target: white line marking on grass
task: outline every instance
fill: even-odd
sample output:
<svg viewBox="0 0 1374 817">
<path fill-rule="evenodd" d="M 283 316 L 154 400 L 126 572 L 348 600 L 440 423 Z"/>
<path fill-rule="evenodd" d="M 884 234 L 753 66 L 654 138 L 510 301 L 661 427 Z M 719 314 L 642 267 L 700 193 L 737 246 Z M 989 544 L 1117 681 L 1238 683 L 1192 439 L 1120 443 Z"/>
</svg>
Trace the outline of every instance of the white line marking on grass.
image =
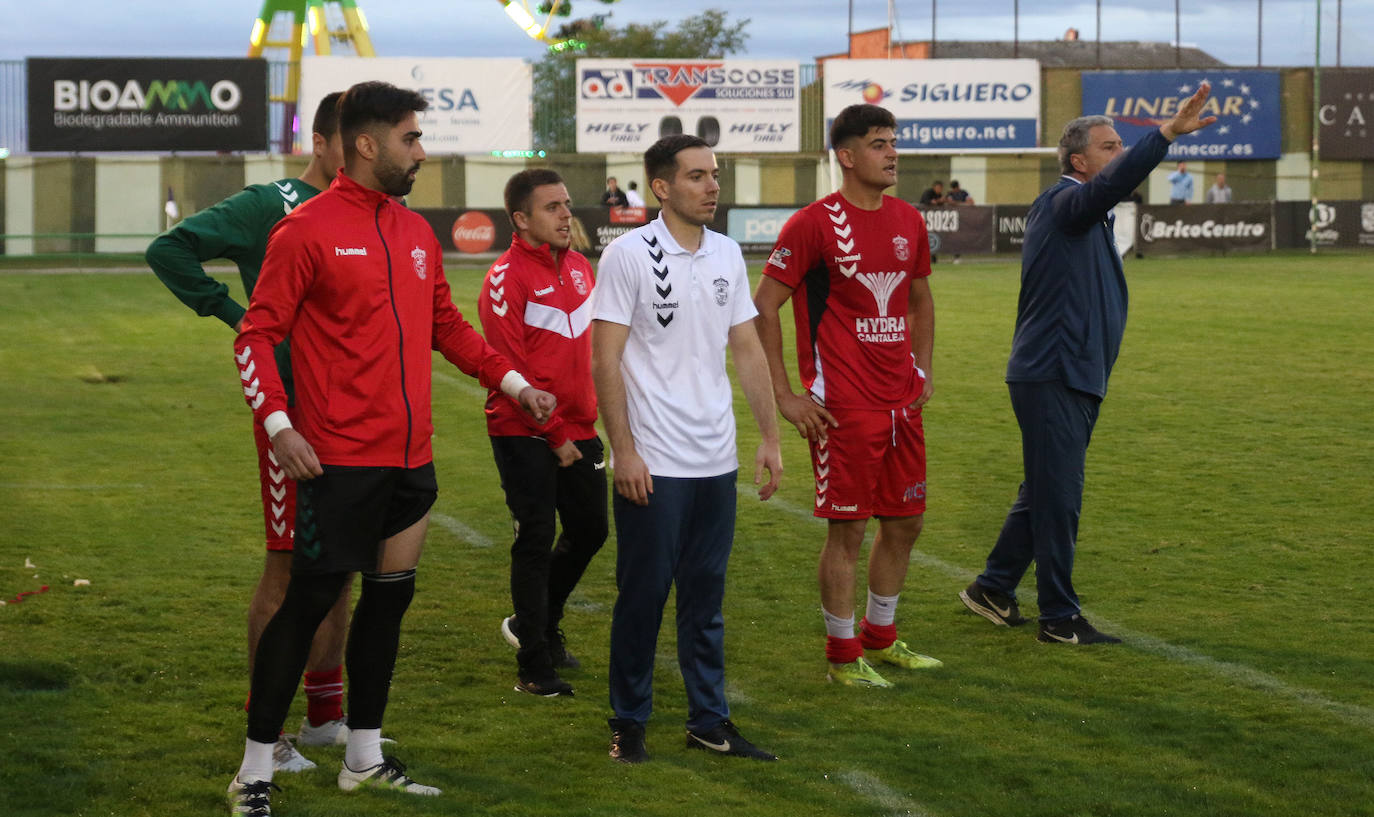
<svg viewBox="0 0 1374 817">
<path fill-rule="evenodd" d="M 850 770 L 838 774 L 837 779 L 861 796 L 885 809 L 889 809 L 893 815 L 909 815 L 913 817 L 932 817 L 932 813 L 926 810 L 919 804 L 888 786 L 872 774 L 856 770 Z"/>
<path fill-rule="evenodd" d="M 489 548 L 493 546 L 493 540 L 454 518 L 445 514 L 437 513 L 430 513 L 431 520 L 461 540 L 476 548 Z"/>
<path fill-rule="evenodd" d="M 1267 673 L 1246 665 L 1219 660 L 1189 648 L 1172 644 L 1146 634 L 1130 630 L 1094 614 L 1092 618 L 1106 631 L 1118 634 L 1126 640 L 1128 646 L 1171 660 L 1201 668 L 1234 682 L 1260 690 L 1284 696 L 1308 708 L 1324 711 L 1343 720 L 1357 723 L 1368 728 L 1374 728 L 1374 708 L 1334 700 L 1316 691 L 1289 684 Z M 977 575 L 977 571 L 964 569 L 913 548 L 910 559 L 924 567 L 963 581 Z M 809 509 L 774 498 L 767 503 L 785 513 L 824 523 L 824 519 L 815 517 Z M 753 487 L 740 482 L 739 493 L 752 495 Z"/>
<path fill-rule="evenodd" d="M 456 387 L 461 391 L 473 395 L 485 400 L 488 395 L 487 389 L 481 387 L 476 380 L 465 375 L 459 377 L 442 371 L 434 370 L 431 375 L 434 382 L 441 382 Z"/>
</svg>

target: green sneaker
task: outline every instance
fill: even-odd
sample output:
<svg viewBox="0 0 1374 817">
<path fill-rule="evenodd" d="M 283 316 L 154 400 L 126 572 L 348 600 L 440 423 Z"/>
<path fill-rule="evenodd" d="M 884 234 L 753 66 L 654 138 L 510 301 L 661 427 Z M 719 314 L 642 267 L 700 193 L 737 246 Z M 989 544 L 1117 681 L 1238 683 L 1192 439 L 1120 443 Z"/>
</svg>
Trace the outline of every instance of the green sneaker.
<svg viewBox="0 0 1374 817">
<path fill-rule="evenodd" d="M 887 648 L 880 650 L 873 651 L 876 660 L 907 669 L 931 669 L 940 667 L 944 664 L 938 659 L 912 651 L 902 640 L 896 640 Z"/>
<path fill-rule="evenodd" d="M 849 686 L 876 688 L 889 688 L 894 685 L 882 677 L 873 668 L 862 656 L 853 662 L 844 664 L 829 664 L 829 670 L 827 674 L 827 680 Z"/>
</svg>

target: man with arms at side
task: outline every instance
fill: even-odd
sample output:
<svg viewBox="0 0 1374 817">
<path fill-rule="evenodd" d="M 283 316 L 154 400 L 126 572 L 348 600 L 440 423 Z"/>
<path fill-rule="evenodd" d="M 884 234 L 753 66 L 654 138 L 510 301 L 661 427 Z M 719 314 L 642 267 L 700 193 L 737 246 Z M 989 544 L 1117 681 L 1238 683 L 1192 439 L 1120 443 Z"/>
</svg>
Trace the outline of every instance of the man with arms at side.
<svg viewBox="0 0 1374 817">
<path fill-rule="evenodd" d="M 252 186 L 215 205 L 188 218 L 151 242 L 145 258 L 157 276 L 182 302 L 203 316 L 214 316 L 237 332 L 245 309 L 229 295 L 228 287 L 206 274 L 203 262 L 221 257 L 237 263 L 246 296 L 251 297 L 260 272 L 270 230 L 286 214 L 327 187 L 343 163 L 343 147 L 338 132 L 337 100 L 342 94 L 336 91 L 321 100 L 312 124 L 312 158 L 301 176 Z M 248 663 L 251 677 L 258 640 L 268 621 L 280 606 L 290 575 L 296 484 L 281 470 L 259 423 L 254 425 L 266 536 L 266 559 L 248 611 Z M 351 584 L 347 582 L 315 635 L 304 677 L 308 708 L 298 740 L 306 745 L 328 745 L 346 738 L 343 713 L 343 653 Z M 277 771 L 298 771 L 314 767 L 283 734 L 277 744 L 274 760 Z M 274 349 L 290 407 L 294 403 L 288 343 L 283 342 Z"/>
<path fill-rule="evenodd" d="M 940 661 L 912 651 L 897 636 L 895 612 L 916 538 L 921 532 L 926 501 L 925 449 L 921 409 L 932 396 L 931 366 L 934 329 L 927 233 L 921 214 L 908 203 L 882 193 L 897 182 L 896 120 L 888 110 L 868 104 L 847 107 L 834 119 L 830 139 L 842 172 L 841 189 L 794 214 L 784 227 L 755 293 L 759 331 L 768 359 L 775 398 L 782 414 L 810 443 L 816 488 L 814 514 L 829 523 L 818 570 L 829 679 L 847 685 L 879 688 L 892 686 L 864 658 L 867 649 L 876 661 L 907 669 L 935 668 Z M 855 637 L 854 600 L 858 557 L 870 516 L 879 522 L 868 565 L 866 614 Z M 780 309 L 790 297 L 793 307 L 803 394 L 794 394 L 784 361 Z"/>
<path fill-rule="evenodd" d="M 499 385 L 539 420 L 554 408 L 553 396 L 532 387 L 457 313 L 442 269 L 440 245 L 425 220 L 398 202 L 411 188 L 424 156 L 416 114 L 428 107 L 420 94 L 376 81 L 351 86 L 338 103 L 346 166 L 329 189 L 292 213 L 273 230 L 259 281 L 234 348 L 245 395 L 288 477 L 299 480 L 292 575 L 282 604 L 263 632 L 256 657 L 243 762 L 229 787 L 233 813 L 269 817 L 272 785 L 271 743 L 280 728 L 304 666 L 310 638 L 352 572 L 364 574 L 346 648 L 350 728 L 338 785 L 347 792 L 365 786 L 436 796 L 439 789 L 412 781 L 399 761 L 381 755 L 381 727 L 399 644 L 401 620 L 411 601 L 430 508 L 437 493 L 431 449 L 431 350 L 436 350 L 487 387 Z M 289 334 L 294 368 L 297 408 L 291 417 L 271 349 Z"/>
<path fill-rule="evenodd" d="M 510 247 L 489 269 L 479 301 L 479 313 L 486 340 L 538 387 L 554 394 L 559 404 L 547 422 L 540 426 L 515 402 L 495 388 L 488 395 L 486 413 L 493 454 L 514 525 L 515 539 L 511 549 L 511 595 L 515 614 L 501 622 L 502 635 L 517 649 L 518 679 L 516 690 L 546 697 L 573 694 L 573 689 L 556 671 L 561 668 L 575 669 L 581 665 L 567 650 L 560 625 L 566 600 L 606 538 L 608 530 L 604 448 L 594 428 L 598 408 L 591 373 L 591 323 L 594 276 L 586 258 L 571 249 L 571 201 L 561 176 L 549 168 L 534 168 L 515 173 L 505 185 L 505 207 L 515 230 Z M 563 531 L 554 542 L 559 520 Z"/>
<path fill-rule="evenodd" d="M 737 464 L 731 387 L 726 367 L 727 346 L 762 439 L 755 456 L 755 485 L 770 473 L 758 496 L 765 501 L 775 492 L 782 471 L 777 427 L 764 354 L 754 327 L 745 263 L 737 243 L 710 229 L 720 194 L 715 156 L 702 138 L 683 134 L 660 138 L 645 154 L 646 177 L 662 208 L 659 218 L 614 240 L 601 257 L 593 332 L 593 376 L 613 456 L 618 596 L 613 612 L 610 655 L 611 757 L 626 764 L 646 761 L 645 727 L 652 709 L 652 679 L 657 639 L 669 590 L 676 584 L 678 662 L 688 694 L 687 747 L 769 761 L 777 758 L 743 738 L 730 719 L 724 680 L 723 602 L 726 568 L 734 536 Z"/>
<path fill-rule="evenodd" d="M 1034 201 L 1027 216 L 1018 309 L 1006 380 L 1022 439 L 1023 481 L 984 570 L 959 596 L 967 607 L 1000 627 L 1022 624 L 1015 590 L 1031 562 L 1035 561 L 1039 612 L 1038 639 L 1043 642 L 1081 644 L 1118 643 L 1120 639 L 1098 631 L 1081 614 L 1072 575 L 1088 445 L 1124 333 L 1128 300 L 1122 262 L 1114 244 L 1112 208 L 1142 182 L 1164 157 L 1175 138 L 1214 123 L 1215 117 L 1199 117 L 1211 86 L 1205 81 L 1174 118 L 1126 151 L 1111 119 L 1102 115 L 1077 118 L 1066 124 L 1058 146 L 1062 178 Z"/>
<path fill-rule="evenodd" d="M 1205 202 L 1214 204 L 1227 203 L 1232 203 L 1232 190 L 1226 183 L 1226 177 L 1224 173 L 1218 173 L 1214 180 L 1214 184 L 1205 192 Z"/>
<path fill-rule="evenodd" d="M 645 207 L 645 201 L 637 188 L 637 182 L 632 180 L 628 184 L 628 186 L 625 192 L 628 207 Z"/>
</svg>

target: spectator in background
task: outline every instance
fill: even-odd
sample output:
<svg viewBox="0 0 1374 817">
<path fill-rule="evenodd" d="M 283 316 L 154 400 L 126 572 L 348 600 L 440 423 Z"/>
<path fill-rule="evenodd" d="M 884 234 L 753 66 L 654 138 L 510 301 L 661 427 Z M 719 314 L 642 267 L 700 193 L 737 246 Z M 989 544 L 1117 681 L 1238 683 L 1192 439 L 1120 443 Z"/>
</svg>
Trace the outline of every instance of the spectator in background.
<svg viewBox="0 0 1374 817">
<path fill-rule="evenodd" d="M 618 187 L 617 179 L 614 177 L 607 178 L 607 186 L 601 198 L 602 205 L 610 208 L 628 206 L 628 201 L 625 192 Z"/>
<path fill-rule="evenodd" d="M 1226 178 L 1224 173 L 1218 173 L 1215 178 L 1213 186 L 1208 189 L 1205 194 L 1205 202 L 1211 204 L 1232 203 L 1232 190 L 1226 183 Z"/>
<path fill-rule="evenodd" d="M 1186 163 L 1179 161 L 1176 171 L 1168 176 L 1168 180 L 1171 186 L 1170 199 L 1170 204 L 1189 204 L 1193 194 L 1193 177 L 1186 171 Z"/>
<path fill-rule="evenodd" d="M 628 189 L 624 192 L 629 206 L 642 208 L 646 206 L 645 201 L 637 188 L 637 182 L 632 180 L 628 184 Z"/>
<path fill-rule="evenodd" d="M 943 183 L 938 180 L 932 182 L 932 186 L 924 191 L 921 195 L 919 201 L 919 206 L 926 207 L 933 207 L 944 206 L 947 202 L 943 189 Z"/>
<path fill-rule="evenodd" d="M 974 200 L 968 192 L 960 187 L 960 183 L 956 180 L 952 180 L 950 184 L 951 189 L 946 197 L 947 203 L 955 205 L 968 206 L 976 204 Z"/>
<path fill-rule="evenodd" d="M 1127 290 L 1122 263 L 1114 242 L 1112 209 L 1152 172 L 1176 138 L 1216 122 L 1216 116 L 1201 116 L 1211 87 L 1205 81 L 1174 117 L 1126 151 L 1110 117 L 1084 116 L 1068 122 L 1058 143 L 1062 178 L 1035 200 L 1027 215 L 1018 310 L 1006 378 L 1013 410 L 1022 433 L 1023 480 L 984 570 L 959 596 L 969 609 L 999 626 L 1016 626 L 1027 621 L 1019 613 L 1015 590 L 1034 560 L 1039 610 L 1038 641 L 1079 645 L 1118 643 L 1120 639 L 1100 632 L 1082 616 L 1072 578 L 1088 445 L 1121 343 L 1127 315 Z"/>
</svg>

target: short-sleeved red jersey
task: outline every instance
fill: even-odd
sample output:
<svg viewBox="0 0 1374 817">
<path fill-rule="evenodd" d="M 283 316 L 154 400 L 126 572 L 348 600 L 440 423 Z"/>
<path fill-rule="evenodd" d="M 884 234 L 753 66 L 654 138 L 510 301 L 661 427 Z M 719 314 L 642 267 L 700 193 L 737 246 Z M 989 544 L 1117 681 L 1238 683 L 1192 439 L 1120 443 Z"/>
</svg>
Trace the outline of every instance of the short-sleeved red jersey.
<svg viewBox="0 0 1374 817">
<path fill-rule="evenodd" d="M 826 406 L 871 409 L 894 409 L 914 402 L 923 388 L 913 357 L 907 323 L 910 286 L 914 279 L 931 274 L 927 229 L 918 209 L 903 201 L 885 195 L 880 209 L 870 211 L 856 207 L 836 192 L 798 211 L 787 222 L 763 272 L 792 289 L 800 375 L 806 388 Z"/>
</svg>

